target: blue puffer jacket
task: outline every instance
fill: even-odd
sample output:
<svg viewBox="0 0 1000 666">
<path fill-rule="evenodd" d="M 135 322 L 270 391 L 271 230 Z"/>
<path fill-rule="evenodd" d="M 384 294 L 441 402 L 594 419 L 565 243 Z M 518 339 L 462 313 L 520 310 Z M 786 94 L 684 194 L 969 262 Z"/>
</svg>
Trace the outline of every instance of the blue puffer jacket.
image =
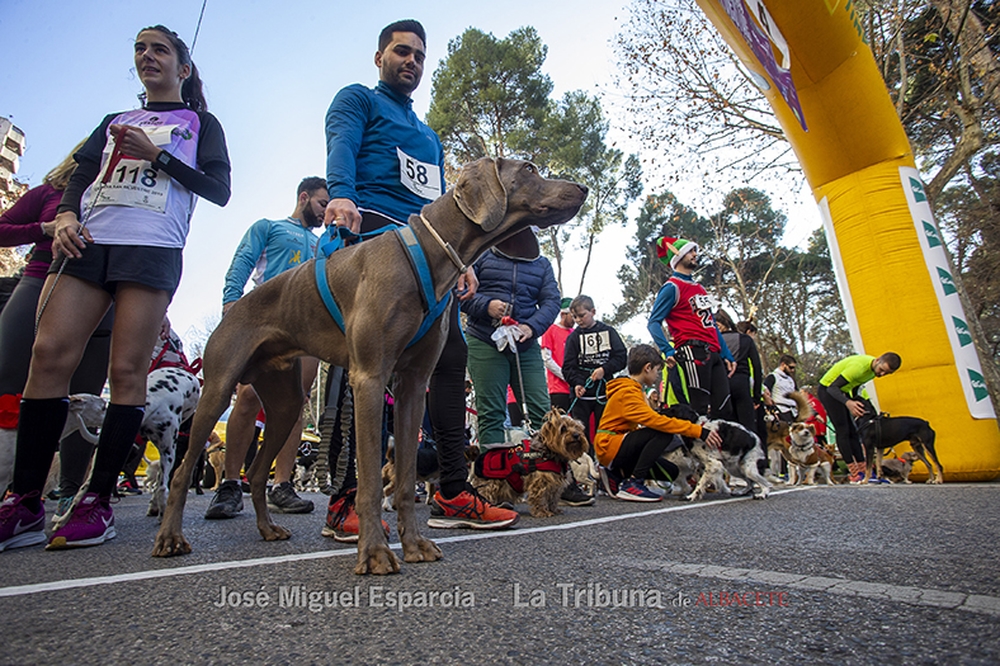
<svg viewBox="0 0 1000 666">
<path fill-rule="evenodd" d="M 533 338 L 518 345 L 518 350 L 522 351 L 539 338 L 555 320 L 560 308 L 560 294 L 551 265 L 547 258 L 541 257 L 531 261 L 513 260 L 490 249 L 473 265 L 480 284 L 475 297 L 461 303 L 461 310 L 468 315 L 467 333 L 488 344 L 494 344 L 490 338 L 495 329 L 493 321 L 488 312 L 489 301 L 496 299 L 513 304 L 512 317 L 520 323 L 529 325 L 533 332 Z"/>
</svg>

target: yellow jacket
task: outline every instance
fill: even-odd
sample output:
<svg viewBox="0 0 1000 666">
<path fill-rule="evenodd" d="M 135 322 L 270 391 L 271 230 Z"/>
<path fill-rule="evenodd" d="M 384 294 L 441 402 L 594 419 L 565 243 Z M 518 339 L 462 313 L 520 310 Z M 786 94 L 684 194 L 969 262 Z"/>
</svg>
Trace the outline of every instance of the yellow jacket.
<svg viewBox="0 0 1000 666">
<path fill-rule="evenodd" d="M 608 400 L 599 424 L 594 443 L 599 463 L 605 466 L 609 466 L 619 451 L 624 436 L 641 426 L 647 427 L 664 432 L 694 438 L 703 438 L 703 427 L 686 420 L 673 418 L 661 415 L 651 408 L 646 401 L 641 385 L 630 377 L 615 378 L 606 384 Z"/>
</svg>

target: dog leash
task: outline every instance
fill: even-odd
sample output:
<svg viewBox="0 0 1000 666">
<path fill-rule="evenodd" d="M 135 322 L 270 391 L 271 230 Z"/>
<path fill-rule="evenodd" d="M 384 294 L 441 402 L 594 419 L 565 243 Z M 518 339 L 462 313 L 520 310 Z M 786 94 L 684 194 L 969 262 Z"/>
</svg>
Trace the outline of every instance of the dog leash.
<svg viewBox="0 0 1000 666">
<path fill-rule="evenodd" d="M 115 144 L 104 174 L 100 181 L 91 199 L 90 203 L 78 230 L 78 234 L 83 232 L 102 193 L 105 185 L 109 182 L 113 174 L 115 166 L 124 158 L 129 156 L 124 155 L 120 148 L 121 142 L 129 128 L 122 126 L 115 139 Z M 51 286 L 38 308 L 35 323 L 34 335 L 37 339 L 40 319 L 69 260 L 69 256 L 65 254 Z"/>
<path fill-rule="evenodd" d="M 595 401 L 599 404 L 606 404 L 607 402 L 606 391 L 604 400 L 600 399 L 601 386 L 607 382 L 602 378 L 595 383 L 589 376 L 584 385 L 585 392 L 592 387 L 595 387 Z M 567 413 L 571 412 L 577 401 L 581 399 L 581 398 L 575 396 L 569 406 Z"/>
<path fill-rule="evenodd" d="M 514 354 L 516 367 L 518 375 L 519 388 L 520 388 L 522 414 L 528 435 L 534 435 L 536 432 L 532 426 L 527 407 L 526 395 L 524 390 L 523 375 L 516 341 L 510 345 Z M 519 326 L 519 323 L 510 316 L 505 316 L 501 318 L 501 326 Z"/>
</svg>

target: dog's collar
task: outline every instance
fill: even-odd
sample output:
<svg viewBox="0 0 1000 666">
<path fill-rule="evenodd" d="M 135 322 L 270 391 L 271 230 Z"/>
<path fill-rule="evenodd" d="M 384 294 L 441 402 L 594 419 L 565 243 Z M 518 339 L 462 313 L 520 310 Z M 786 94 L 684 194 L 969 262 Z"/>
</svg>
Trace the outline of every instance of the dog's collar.
<svg viewBox="0 0 1000 666">
<path fill-rule="evenodd" d="M 467 271 L 468 267 L 451 245 L 445 241 L 434 228 L 428 219 L 421 213 L 419 217 L 436 242 L 440 245 L 454 265 L 458 268 L 459 272 L 463 274 Z"/>
</svg>

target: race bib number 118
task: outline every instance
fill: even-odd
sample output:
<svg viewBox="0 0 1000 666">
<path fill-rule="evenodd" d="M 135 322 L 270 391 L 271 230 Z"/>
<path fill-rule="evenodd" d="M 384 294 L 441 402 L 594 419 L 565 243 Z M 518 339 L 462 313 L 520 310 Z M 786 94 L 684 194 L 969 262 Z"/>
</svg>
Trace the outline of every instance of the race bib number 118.
<svg viewBox="0 0 1000 666">
<path fill-rule="evenodd" d="M 99 191 L 99 197 L 95 205 L 116 205 L 143 208 L 163 213 L 166 207 L 166 202 L 171 180 L 169 176 L 154 169 L 149 161 L 125 158 L 113 165 L 108 161 L 113 149 L 114 138 L 110 137 L 105 149 L 104 170 L 111 168 L 112 172 L 108 181 Z M 171 131 L 176 125 L 142 128 L 155 146 L 162 147 L 170 145 Z M 102 169 L 101 178 L 105 175 Z"/>
</svg>

